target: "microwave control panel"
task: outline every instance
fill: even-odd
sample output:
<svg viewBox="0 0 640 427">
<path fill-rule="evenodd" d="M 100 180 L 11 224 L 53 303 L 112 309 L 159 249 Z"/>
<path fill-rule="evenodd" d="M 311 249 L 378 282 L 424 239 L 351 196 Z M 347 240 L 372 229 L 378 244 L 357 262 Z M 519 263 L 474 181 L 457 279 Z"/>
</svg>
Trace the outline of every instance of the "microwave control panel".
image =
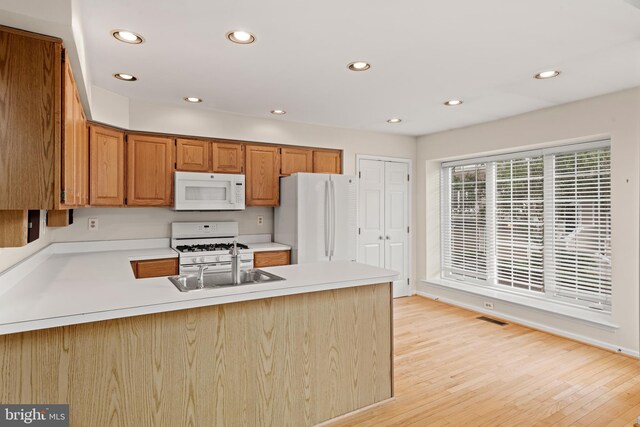
<svg viewBox="0 0 640 427">
<path fill-rule="evenodd" d="M 235 198 L 237 203 L 243 203 L 244 201 L 244 185 L 241 183 L 236 183 L 235 186 Z"/>
</svg>

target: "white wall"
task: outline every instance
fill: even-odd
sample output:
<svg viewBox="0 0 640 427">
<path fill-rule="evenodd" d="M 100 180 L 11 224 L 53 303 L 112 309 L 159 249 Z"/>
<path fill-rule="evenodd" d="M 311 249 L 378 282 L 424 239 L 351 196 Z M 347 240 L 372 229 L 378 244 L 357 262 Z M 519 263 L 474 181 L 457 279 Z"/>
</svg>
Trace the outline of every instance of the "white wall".
<svg viewBox="0 0 640 427">
<path fill-rule="evenodd" d="M 612 321 L 620 326 L 616 331 L 500 301 L 494 301 L 496 315 L 500 314 L 562 334 L 637 353 L 640 347 L 639 237 L 640 143 L 640 87 L 529 113 L 502 120 L 425 136 L 418 138 L 417 162 L 418 166 L 418 251 L 417 255 L 418 277 L 422 279 L 437 278 L 440 274 L 440 237 L 439 218 L 440 200 L 439 173 L 442 160 L 546 146 L 551 146 L 569 142 L 587 141 L 610 136 L 612 145 L 612 254 L 613 306 Z M 473 308 L 481 309 L 483 301 L 492 299 L 421 283 L 418 287 L 418 291 Z"/>
<path fill-rule="evenodd" d="M 49 229 L 53 241 L 78 241 L 132 239 L 170 237 L 170 223 L 176 221 L 238 221 L 240 234 L 264 234 L 273 232 L 273 208 L 252 207 L 240 212 L 178 212 L 165 208 L 100 208 L 80 209 L 74 210 L 74 224 L 64 228 Z M 88 221 L 90 217 L 98 218 L 98 231 L 88 231 Z M 257 216 L 262 216 L 265 224 L 257 225 Z"/>
<path fill-rule="evenodd" d="M 107 90 L 97 86 L 93 86 L 91 92 L 92 96 L 91 107 L 91 117 L 93 121 L 110 124 L 110 125 L 126 129 L 129 129 L 129 98 Z"/>
</svg>

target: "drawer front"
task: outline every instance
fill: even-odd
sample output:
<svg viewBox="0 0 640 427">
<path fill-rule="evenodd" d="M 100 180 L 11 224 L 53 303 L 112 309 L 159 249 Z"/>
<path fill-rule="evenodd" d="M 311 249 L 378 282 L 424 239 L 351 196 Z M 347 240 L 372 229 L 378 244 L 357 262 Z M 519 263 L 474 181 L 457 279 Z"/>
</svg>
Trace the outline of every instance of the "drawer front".
<svg viewBox="0 0 640 427">
<path fill-rule="evenodd" d="M 162 259 L 150 260 L 134 261 L 132 262 L 134 271 L 136 278 L 146 278 L 167 276 L 178 275 L 178 258 L 172 258 L 170 259 Z"/>
<path fill-rule="evenodd" d="M 290 250 L 284 251 L 278 251 L 256 252 L 254 254 L 254 267 L 256 268 L 285 265 L 290 265 Z"/>
</svg>

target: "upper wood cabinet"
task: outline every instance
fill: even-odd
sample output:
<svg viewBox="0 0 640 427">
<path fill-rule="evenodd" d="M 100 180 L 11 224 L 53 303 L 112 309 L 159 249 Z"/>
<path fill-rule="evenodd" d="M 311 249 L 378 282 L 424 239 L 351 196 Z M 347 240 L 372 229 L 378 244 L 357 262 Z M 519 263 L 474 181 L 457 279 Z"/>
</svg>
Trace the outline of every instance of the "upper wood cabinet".
<svg viewBox="0 0 640 427">
<path fill-rule="evenodd" d="M 287 147 L 281 147 L 281 169 L 280 174 L 284 176 L 299 172 L 313 172 L 313 151 L 310 149 Z"/>
<path fill-rule="evenodd" d="M 61 130 L 61 120 L 62 44 L 60 39 L 44 36 L 0 26 L 0 210 L 54 209 L 60 206 L 61 154 L 60 150 Z"/>
<path fill-rule="evenodd" d="M 245 145 L 246 163 L 246 206 L 278 206 L 279 202 L 279 173 L 280 163 L 279 148 L 274 146 L 260 145 Z"/>
<path fill-rule="evenodd" d="M 313 150 L 313 173 L 321 173 L 342 174 L 342 164 L 341 152 L 337 150 Z"/>
<path fill-rule="evenodd" d="M 91 124 L 89 140 L 90 164 L 90 206 L 124 206 L 124 176 L 125 172 L 124 163 L 125 152 L 124 141 L 124 132 L 112 128 Z"/>
<path fill-rule="evenodd" d="M 209 141 L 184 139 L 177 139 L 176 144 L 176 169 L 182 171 L 206 172 L 210 171 L 210 158 L 211 144 Z"/>
<path fill-rule="evenodd" d="M 75 82 L 68 59 L 64 62 L 63 97 L 63 126 L 62 149 L 61 204 L 64 208 L 85 206 L 88 202 L 88 144 L 85 114 L 80 100 Z"/>
<path fill-rule="evenodd" d="M 140 134 L 128 134 L 127 139 L 127 192 L 126 205 L 131 206 L 173 206 L 172 194 L 173 172 L 173 138 L 152 136 Z"/>
<path fill-rule="evenodd" d="M 239 143 L 212 142 L 212 172 L 221 173 L 240 173 L 244 172 L 244 145 Z"/>
</svg>

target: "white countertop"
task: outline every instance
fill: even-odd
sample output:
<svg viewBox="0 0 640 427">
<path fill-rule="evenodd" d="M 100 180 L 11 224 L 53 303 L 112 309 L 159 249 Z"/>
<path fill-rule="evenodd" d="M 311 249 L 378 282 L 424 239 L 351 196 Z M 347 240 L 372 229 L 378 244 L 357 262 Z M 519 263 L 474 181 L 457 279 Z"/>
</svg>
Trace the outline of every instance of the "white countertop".
<svg viewBox="0 0 640 427">
<path fill-rule="evenodd" d="M 290 246 L 273 242 L 269 242 L 267 243 L 248 243 L 249 248 L 255 252 L 278 251 L 284 251 L 292 249 Z"/>
<path fill-rule="evenodd" d="M 153 313 L 302 293 L 388 282 L 397 279 L 397 272 L 351 262 L 329 262 L 264 268 L 264 270 L 285 278 L 284 281 L 181 293 L 167 278 L 135 279 L 129 262 L 133 260 L 176 257 L 177 253 L 167 247 L 161 247 L 161 239 L 153 239 L 144 249 L 145 241 L 93 242 L 89 245 L 60 243 L 55 243 L 0 275 L 0 334 L 4 334 Z M 127 249 L 113 250 L 114 246 Z"/>
</svg>

